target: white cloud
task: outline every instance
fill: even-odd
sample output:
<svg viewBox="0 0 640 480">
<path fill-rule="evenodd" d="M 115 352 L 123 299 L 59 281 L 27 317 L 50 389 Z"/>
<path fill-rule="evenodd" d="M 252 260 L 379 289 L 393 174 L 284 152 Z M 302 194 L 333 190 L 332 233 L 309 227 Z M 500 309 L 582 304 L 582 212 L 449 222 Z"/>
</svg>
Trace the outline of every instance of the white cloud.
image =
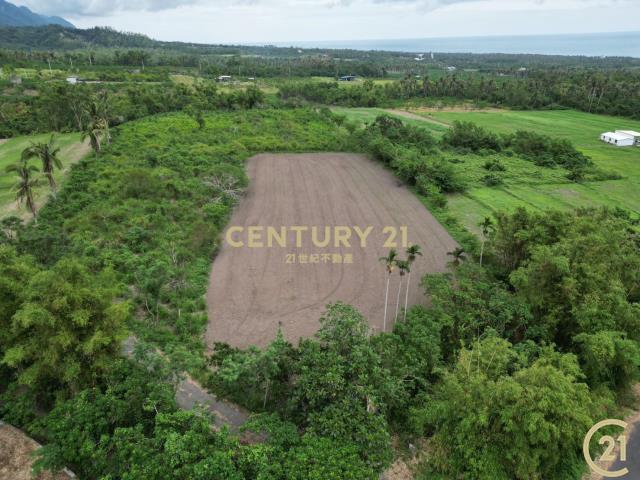
<svg viewBox="0 0 640 480">
<path fill-rule="evenodd" d="M 15 0 L 17 4 L 26 5 L 37 13 L 64 15 L 75 17 L 106 17 L 123 12 L 156 12 L 172 10 L 182 7 L 197 6 L 205 8 L 224 8 L 235 5 L 253 5 L 258 4 L 285 9 L 292 4 L 297 5 L 303 4 L 305 0 Z M 320 5 L 327 7 L 337 7 L 355 4 L 365 7 L 374 3 L 385 4 L 414 4 L 424 11 L 431 11 L 448 8 L 466 9 L 475 4 L 490 10 L 519 10 L 533 8 L 553 9 L 566 8 L 582 8 L 587 6 L 608 4 L 613 5 L 628 4 L 634 0 L 311 0 L 307 3 L 315 6 Z"/>
<path fill-rule="evenodd" d="M 319 40 L 389 39 L 494 35 L 518 35 L 638 30 L 637 19 L 640 14 L 640 1 L 636 0 L 160 0 L 13 0 L 18 4 L 25 4 L 37 12 L 62 15 L 81 28 L 106 24 L 120 30 L 140 32 L 157 39 L 189 41 L 208 43 L 259 43 Z M 620 9 L 610 6 L 624 7 L 624 15 L 620 15 Z"/>
<path fill-rule="evenodd" d="M 37 13 L 65 15 L 107 16 L 115 12 L 130 11 L 145 11 L 150 12 L 174 9 L 174 8 L 202 3 L 201 0 L 85 0 L 23 0 L 15 3 L 24 4 Z"/>
</svg>

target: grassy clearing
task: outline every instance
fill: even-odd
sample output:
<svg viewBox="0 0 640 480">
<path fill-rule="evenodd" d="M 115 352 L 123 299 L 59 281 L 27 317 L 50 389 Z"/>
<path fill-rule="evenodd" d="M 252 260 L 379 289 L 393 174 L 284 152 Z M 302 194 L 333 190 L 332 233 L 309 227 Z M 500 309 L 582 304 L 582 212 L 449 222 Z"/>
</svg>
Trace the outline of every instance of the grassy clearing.
<svg viewBox="0 0 640 480">
<path fill-rule="evenodd" d="M 561 168 L 541 168 L 528 161 L 515 157 L 500 155 L 487 156 L 446 153 L 446 157 L 454 162 L 456 168 L 468 187 L 466 193 L 449 196 L 450 211 L 468 227 L 475 232 L 477 223 L 485 216 L 496 210 L 512 210 L 519 206 L 525 206 L 534 210 L 551 209 L 570 209 L 583 206 L 600 206 L 621 207 L 640 215 L 640 148 L 618 148 L 602 143 L 598 137 L 604 131 L 620 129 L 640 130 L 640 122 L 623 118 L 591 114 L 568 110 L 544 111 L 510 111 L 506 110 L 466 111 L 458 108 L 450 110 L 411 110 L 415 114 L 425 117 L 425 122 L 392 114 L 409 124 L 429 129 L 435 136 L 440 136 L 447 128 L 431 122 L 435 121 L 450 124 L 457 120 L 474 122 L 496 133 L 507 133 L 519 130 L 529 130 L 555 137 L 567 138 L 581 151 L 591 157 L 602 170 L 616 173 L 624 177 L 618 180 L 578 183 L 568 181 L 566 177 L 567 171 Z M 360 124 L 371 122 L 377 115 L 391 113 L 383 109 L 371 108 L 336 108 L 333 110 Z M 483 167 L 484 163 L 492 158 L 500 161 L 507 168 L 503 175 L 504 183 L 497 187 L 487 187 L 482 182 L 482 178 L 487 172 Z"/>
<path fill-rule="evenodd" d="M 12 187 L 15 182 L 15 173 L 6 173 L 6 167 L 17 162 L 20 158 L 22 151 L 33 142 L 43 142 L 49 140 L 50 134 L 41 134 L 12 138 L 0 143 L 0 217 L 10 214 L 16 214 L 23 217 L 30 216 L 24 207 L 18 209 Z M 61 148 L 59 157 L 63 163 L 63 171 L 56 171 L 55 178 L 59 186 L 63 182 L 66 171 L 69 166 L 84 156 L 89 150 L 88 146 L 80 141 L 80 137 L 78 133 L 56 135 L 57 143 Z M 36 189 L 36 203 L 39 207 L 45 200 L 49 192 L 48 185 L 43 181 L 42 185 Z M 41 168 L 38 159 L 32 159 L 31 163 Z"/>
<path fill-rule="evenodd" d="M 332 111 L 337 114 L 344 115 L 347 119 L 356 123 L 361 126 L 367 123 L 371 123 L 380 115 L 389 115 L 401 119 L 404 123 L 422 128 L 426 128 L 436 135 L 441 135 L 448 127 L 430 122 L 406 117 L 400 114 L 381 108 L 358 108 L 336 107 L 332 107 Z"/>
<path fill-rule="evenodd" d="M 495 188 L 481 186 L 469 189 L 464 195 L 453 196 L 450 200 L 450 209 L 469 227 L 475 226 L 482 217 L 492 211 L 500 209 L 510 210 L 521 205 L 534 209 L 567 209 L 585 206 L 605 205 L 612 207 L 622 207 L 640 215 L 640 148 L 620 148 L 602 143 L 598 136 L 605 131 L 620 129 L 640 130 L 640 122 L 623 118 L 597 115 L 574 111 L 561 110 L 557 111 L 483 111 L 471 112 L 450 111 L 434 112 L 415 112 L 445 122 L 451 123 L 456 120 L 471 121 L 499 133 L 506 133 L 518 130 L 531 130 L 547 135 L 569 139 L 579 150 L 591 157 L 600 168 L 623 175 L 622 179 L 577 184 L 566 181 L 560 173 L 561 169 L 547 170 L 532 166 L 541 176 L 536 178 L 529 172 L 522 171 L 515 163 L 515 159 L 502 159 L 507 167 L 507 175 L 512 177 L 505 180 L 505 185 Z M 521 175 L 511 176 L 519 170 Z"/>
<path fill-rule="evenodd" d="M 602 168 L 615 171 L 626 176 L 640 177 L 640 149 L 615 147 L 599 141 L 600 134 L 606 131 L 621 130 L 640 130 L 640 121 L 618 117 L 590 114 L 582 112 L 567 110 L 541 111 L 497 111 L 458 112 L 438 112 L 418 113 L 448 123 L 458 120 L 471 121 L 498 133 L 514 132 L 518 130 L 531 130 L 547 135 L 569 139 L 578 149 L 589 156 Z"/>
</svg>

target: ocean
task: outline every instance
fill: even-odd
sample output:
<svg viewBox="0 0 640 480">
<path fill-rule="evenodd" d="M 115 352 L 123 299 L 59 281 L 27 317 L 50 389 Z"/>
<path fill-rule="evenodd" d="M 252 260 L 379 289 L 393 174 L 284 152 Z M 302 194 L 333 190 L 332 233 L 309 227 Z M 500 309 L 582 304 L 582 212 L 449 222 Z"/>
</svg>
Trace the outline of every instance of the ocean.
<svg viewBox="0 0 640 480">
<path fill-rule="evenodd" d="M 343 48 L 359 50 L 373 50 L 396 51 L 419 53 L 437 52 L 458 53 L 494 53 L 564 55 L 633 57 L 640 58 L 640 32 L 620 32 L 614 33 L 571 34 L 555 35 L 491 36 L 377 40 L 312 41 L 290 42 L 278 42 L 277 46 L 292 46 L 310 48 Z"/>
</svg>

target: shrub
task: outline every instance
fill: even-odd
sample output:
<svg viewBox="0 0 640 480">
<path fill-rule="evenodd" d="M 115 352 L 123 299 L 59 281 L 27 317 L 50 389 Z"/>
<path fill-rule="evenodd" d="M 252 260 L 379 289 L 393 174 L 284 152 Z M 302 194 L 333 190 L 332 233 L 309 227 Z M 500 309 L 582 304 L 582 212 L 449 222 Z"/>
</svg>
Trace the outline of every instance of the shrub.
<svg viewBox="0 0 640 480">
<path fill-rule="evenodd" d="M 489 171 L 494 172 L 502 172 L 506 171 L 506 168 L 499 159 L 489 159 L 483 164 L 483 168 Z"/>
<path fill-rule="evenodd" d="M 484 149 L 498 152 L 502 150 L 502 142 L 498 136 L 479 126 L 470 122 L 465 122 L 455 121 L 451 129 L 446 132 L 442 139 L 442 143 L 446 146 L 457 148 L 466 149 L 476 152 Z"/>
<path fill-rule="evenodd" d="M 481 180 L 485 185 L 490 187 L 497 186 L 503 183 L 503 180 L 501 176 L 495 173 L 491 172 L 483 176 Z"/>
</svg>

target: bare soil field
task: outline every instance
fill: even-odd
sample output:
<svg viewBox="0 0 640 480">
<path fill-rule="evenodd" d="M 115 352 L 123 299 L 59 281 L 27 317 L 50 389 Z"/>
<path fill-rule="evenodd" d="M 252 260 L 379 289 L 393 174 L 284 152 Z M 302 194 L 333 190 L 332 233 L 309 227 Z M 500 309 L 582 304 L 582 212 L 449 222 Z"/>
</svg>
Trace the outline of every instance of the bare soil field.
<svg viewBox="0 0 640 480">
<path fill-rule="evenodd" d="M 208 348 L 218 341 L 241 347 L 252 345 L 264 346 L 273 339 L 280 324 L 287 339 L 294 342 L 314 334 L 319 326 L 318 320 L 328 303 L 342 301 L 354 305 L 377 331 L 382 331 L 386 272 L 378 258 L 387 254 L 389 236 L 382 228 L 406 226 L 408 244 L 420 244 L 425 254 L 414 263 L 408 304 L 422 303 L 426 300 L 419 285 L 421 276 L 428 272 L 446 271 L 447 255 L 457 244 L 414 195 L 380 164 L 356 154 L 321 153 L 317 154 L 261 154 L 249 159 L 247 164 L 250 186 L 231 218 L 228 229 L 234 229 L 233 242 L 243 241 L 244 247 L 233 247 L 225 240 L 212 268 L 207 296 L 209 322 L 206 334 Z M 337 227 L 373 227 L 364 248 L 355 233 L 348 247 L 343 244 L 335 247 L 333 235 L 329 246 L 319 248 L 317 240 L 324 240 L 325 227 Z M 250 248 L 246 229 L 251 226 L 287 228 L 286 248 L 274 242 L 270 249 L 264 234 L 261 239 L 264 247 Z M 395 272 L 390 282 L 388 331 L 393 321 L 400 276 Z M 301 235 L 300 248 L 296 244 L 296 235 L 289 230 L 291 226 L 319 227 L 315 244 L 310 234 Z M 341 254 L 343 262 L 334 263 L 333 254 Z M 403 258 L 405 248 L 399 243 L 398 248 Z M 399 304 L 404 305 L 404 286 Z M 318 255 L 316 264 L 311 259 L 311 255 Z M 353 262 L 345 263 L 350 253 Z"/>
<path fill-rule="evenodd" d="M 0 479 L 13 480 L 67 480 L 75 477 L 68 471 L 55 474 L 48 472 L 43 472 L 36 476 L 32 476 L 33 452 L 41 447 L 38 443 L 19 430 L 7 424 L 0 422 Z"/>
</svg>

